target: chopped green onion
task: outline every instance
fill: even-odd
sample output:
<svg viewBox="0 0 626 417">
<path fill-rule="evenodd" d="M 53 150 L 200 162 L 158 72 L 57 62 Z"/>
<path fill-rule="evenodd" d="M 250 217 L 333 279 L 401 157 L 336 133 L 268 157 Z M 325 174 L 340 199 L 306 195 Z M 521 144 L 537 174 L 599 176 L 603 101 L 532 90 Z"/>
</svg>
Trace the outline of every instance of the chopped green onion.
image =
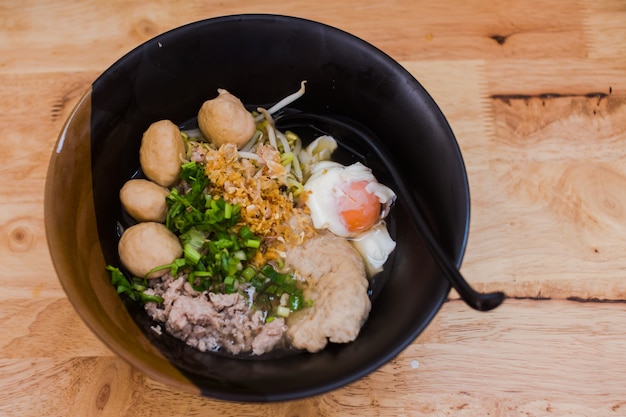
<svg viewBox="0 0 626 417">
<path fill-rule="evenodd" d="M 289 300 L 290 308 L 292 311 L 296 311 L 302 308 L 302 297 L 298 295 L 292 294 L 289 296 Z"/>
<path fill-rule="evenodd" d="M 251 248 L 259 248 L 261 243 L 262 242 L 258 239 L 248 239 L 246 242 L 246 247 Z"/>
<path fill-rule="evenodd" d="M 157 296 L 146 294 L 144 293 L 146 286 L 145 279 L 143 282 L 139 279 L 135 277 L 132 278 L 132 284 L 118 268 L 109 265 L 105 268 L 111 273 L 111 282 L 115 287 L 118 294 L 126 294 L 131 300 L 139 302 L 143 304 L 150 302 L 160 303 L 164 301 L 162 298 Z"/>
<path fill-rule="evenodd" d="M 247 281 L 249 282 L 256 274 L 256 270 L 251 266 L 247 266 L 241 273 L 241 276 Z"/>
<path fill-rule="evenodd" d="M 189 274 L 190 276 L 199 277 L 211 277 L 213 274 L 209 271 L 195 271 Z"/>
<path fill-rule="evenodd" d="M 243 261 L 247 260 L 247 258 L 246 253 L 242 250 L 238 250 L 233 253 L 233 257 L 238 260 Z"/>
<path fill-rule="evenodd" d="M 191 246 L 196 249 L 200 249 L 205 242 L 205 238 L 204 234 L 195 228 L 191 228 L 187 233 L 182 235 L 181 238 L 185 243 Z"/>
<path fill-rule="evenodd" d="M 226 202 L 225 204 L 224 213 L 224 218 L 226 219 L 230 219 L 232 215 L 233 207 L 230 203 Z"/>
<path fill-rule="evenodd" d="M 171 268 L 171 264 L 165 264 L 167 265 L 162 265 L 154 268 L 150 270 L 145 274 L 144 278 L 148 278 L 153 272 L 159 271 L 165 269 Z"/>
<path fill-rule="evenodd" d="M 189 263 L 193 265 L 197 265 L 200 260 L 202 256 L 198 250 L 190 244 L 188 243 L 184 245 L 184 250 L 183 250 L 185 258 Z"/>
<path fill-rule="evenodd" d="M 248 226 L 244 226 L 239 230 L 239 234 L 242 239 L 248 239 L 255 238 L 255 236 L 254 234 Z"/>
<path fill-rule="evenodd" d="M 180 269 L 186 265 L 186 261 L 184 258 L 180 258 L 173 261 L 170 268 L 170 274 L 175 277 L 178 273 L 179 269 Z"/>
<path fill-rule="evenodd" d="M 279 316 L 283 317 L 287 317 L 289 316 L 291 311 L 289 308 L 290 307 L 282 306 L 278 306 L 276 310 L 276 314 Z"/>
</svg>

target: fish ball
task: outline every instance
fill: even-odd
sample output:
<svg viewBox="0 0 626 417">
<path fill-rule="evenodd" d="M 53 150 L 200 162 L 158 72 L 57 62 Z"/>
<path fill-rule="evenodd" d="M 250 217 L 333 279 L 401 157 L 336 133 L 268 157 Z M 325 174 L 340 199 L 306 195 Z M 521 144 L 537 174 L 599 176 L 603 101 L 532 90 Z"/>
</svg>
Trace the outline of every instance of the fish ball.
<svg viewBox="0 0 626 417">
<path fill-rule="evenodd" d="M 134 219 L 140 222 L 147 222 L 149 221 L 162 223 L 165 222 L 168 210 L 166 199 L 170 192 L 167 188 L 161 186 L 151 181 L 143 179 L 131 179 L 125 183 L 120 192 L 120 199 L 123 207 Z"/>
<path fill-rule="evenodd" d="M 150 125 L 148 129 L 144 132 L 140 148 L 140 163 L 144 173 L 151 180 L 164 187 L 170 187 L 176 183 L 182 170 L 181 165 L 186 154 L 185 145 L 179 129 L 175 124 L 168 120 L 161 120 Z"/>
<path fill-rule="evenodd" d="M 157 267 L 172 263 L 174 260 L 181 257 L 183 253 L 183 249 L 176 235 L 160 223 L 150 222 L 142 222 L 127 228 L 120 239 L 118 246 L 118 251 L 122 264 L 134 275 L 138 277 L 145 277 L 148 272 Z M 168 268 L 151 273 L 147 278 L 158 278 L 166 273 L 170 270 Z"/>
<path fill-rule="evenodd" d="M 204 102 L 198 114 L 198 124 L 201 131 L 205 137 L 218 147 L 225 144 L 234 144 L 239 148 L 246 144 L 254 135 L 256 128 L 254 119 L 250 112 L 248 112 L 240 100 L 226 90 L 222 89 L 218 89 L 219 95 L 215 98 Z"/>
</svg>

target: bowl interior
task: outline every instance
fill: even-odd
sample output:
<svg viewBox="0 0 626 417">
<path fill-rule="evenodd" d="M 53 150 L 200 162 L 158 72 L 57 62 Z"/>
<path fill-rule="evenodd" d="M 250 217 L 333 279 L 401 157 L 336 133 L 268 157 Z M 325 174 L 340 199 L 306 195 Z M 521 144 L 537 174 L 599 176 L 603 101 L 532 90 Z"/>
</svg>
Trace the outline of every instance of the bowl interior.
<svg viewBox="0 0 626 417">
<path fill-rule="evenodd" d="M 320 353 L 261 359 L 231 358 L 197 351 L 167 335 L 157 335 L 142 308 L 116 295 L 104 265 L 120 265 L 117 254 L 118 226 L 128 221 L 122 210 L 117 193 L 125 181 L 140 174 L 138 154 L 142 132 L 154 121 L 166 118 L 180 125 L 195 116 L 203 101 L 216 95 L 217 88 L 225 88 L 252 107 L 269 105 L 299 88 L 301 80 L 307 80 L 307 93 L 292 106 L 297 110 L 346 119 L 365 125 L 389 152 L 445 251 L 460 265 L 466 242 L 469 223 L 469 193 L 464 165 L 456 140 L 436 104 L 416 80 L 388 56 L 366 42 L 337 29 L 304 19 L 270 15 L 244 15 L 223 17 L 190 24 L 154 38 L 127 54 L 99 77 L 68 120 L 51 161 L 46 189 L 46 225 L 52 258 L 68 297 L 87 324 L 110 348 L 151 377 L 181 389 L 223 399 L 243 401 L 271 401 L 292 399 L 321 393 L 349 383 L 385 364 L 418 336 L 439 309 L 450 289 L 414 228 L 401 200 L 394 207 L 388 224 L 398 246 L 382 272 L 372 283 L 373 304 L 371 314 L 355 343 L 330 346 Z M 361 159 L 374 169 L 376 176 L 393 188 L 393 178 L 388 178 L 366 146 L 352 143 L 346 157 Z"/>
</svg>

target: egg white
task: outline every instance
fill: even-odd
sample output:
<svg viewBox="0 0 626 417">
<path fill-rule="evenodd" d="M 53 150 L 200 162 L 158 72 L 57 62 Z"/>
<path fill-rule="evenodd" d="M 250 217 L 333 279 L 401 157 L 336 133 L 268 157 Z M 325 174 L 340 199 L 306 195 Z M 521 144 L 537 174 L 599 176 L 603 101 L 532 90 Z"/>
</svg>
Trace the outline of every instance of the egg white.
<svg viewBox="0 0 626 417">
<path fill-rule="evenodd" d="M 364 261 L 368 275 L 371 276 L 383 270 L 383 266 L 396 246 L 396 242 L 392 239 L 384 222 L 381 222 L 350 241 L 360 254 Z"/>
<path fill-rule="evenodd" d="M 382 210 L 380 221 L 373 227 L 363 232 L 358 233 L 350 232 L 345 226 L 338 208 L 338 200 L 343 193 L 342 189 L 346 184 L 363 181 L 369 182 L 365 190 L 375 195 L 383 206 L 388 207 L 392 204 L 396 197 L 395 193 L 388 187 L 378 182 L 370 169 L 361 163 L 356 163 L 348 166 L 332 161 L 321 161 L 311 166 L 311 175 L 304 185 L 304 189 L 308 193 L 306 203 L 309 208 L 315 229 L 327 229 L 335 235 L 350 239 L 364 261 L 369 276 L 381 271 L 383 265 L 395 247 L 395 242 L 390 236 L 383 218 L 388 213 L 387 209 Z"/>
</svg>

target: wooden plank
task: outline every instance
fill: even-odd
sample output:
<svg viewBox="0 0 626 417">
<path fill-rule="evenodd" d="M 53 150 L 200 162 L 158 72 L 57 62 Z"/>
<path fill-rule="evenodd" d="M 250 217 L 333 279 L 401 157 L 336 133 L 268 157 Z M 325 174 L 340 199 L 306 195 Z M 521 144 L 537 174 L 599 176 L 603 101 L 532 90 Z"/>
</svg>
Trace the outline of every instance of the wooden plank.
<svg viewBox="0 0 626 417">
<path fill-rule="evenodd" d="M 489 82 L 489 94 L 493 96 L 540 96 L 575 95 L 582 96 L 593 95 L 626 94 L 626 63 L 622 60 L 617 60 L 609 58 L 585 59 L 574 59 L 562 58 L 557 61 L 546 59 L 505 59 L 489 62 L 487 66 L 487 75 Z"/>
<path fill-rule="evenodd" d="M 625 278 L 619 271 L 626 267 L 621 248 L 626 235 L 625 200 L 623 190 L 626 185 L 626 154 L 621 142 L 626 132 L 626 97 L 613 95 L 605 98 L 572 97 L 499 99 L 493 101 L 495 135 L 483 143 L 483 158 L 474 158 L 474 154 L 468 155 L 467 166 L 475 166 L 472 199 L 473 206 L 471 235 L 463 270 L 481 288 L 504 287 L 511 296 L 528 297 L 578 297 L 625 299 Z"/>
<path fill-rule="evenodd" d="M 626 7 L 623 1 L 619 0 L 614 0 L 592 1 L 590 0 L 585 2 L 585 22 L 584 26 L 588 36 L 589 56 L 593 58 L 605 58 L 613 60 L 626 57 L 626 49 L 623 41 L 626 37 Z"/>
<path fill-rule="evenodd" d="M 626 298 L 626 278 L 615 271 L 615 262 L 622 266 L 621 244 L 626 236 L 626 223 L 623 212 L 626 202 L 621 191 L 626 185 L 626 154 L 621 140 L 626 133 L 626 95 L 614 92 L 606 97 L 600 94 L 563 96 L 557 94 L 540 96 L 490 95 L 487 79 L 494 80 L 485 61 L 436 61 L 420 62 L 401 62 L 427 89 L 439 104 L 456 134 L 462 149 L 470 182 L 472 213 L 469 244 L 462 271 L 473 284 L 483 290 L 504 289 L 512 297 L 557 297 Z"/>
<path fill-rule="evenodd" d="M 74 350 L 76 341 L 69 339 L 63 346 L 54 346 L 59 355 L 38 355 L 39 346 L 28 354 L 28 346 L 20 358 L 0 359 L 0 372 L 8 383 L 0 394 L 0 413 L 8 417 L 38 415 L 57 416 L 94 414 L 120 417 L 153 415 L 155 410 L 167 410 L 168 415 L 247 416 L 283 415 L 318 416 L 378 416 L 483 415 L 487 409 L 490 415 L 607 415 L 622 415 L 626 405 L 626 387 L 624 375 L 626 341 L 623 337 L 623 323 L 626 318 L 626 303 L 582 303 L 563 301 L 510 300 L 495 313 L 476 313 L 459 302 L 446 303 L 427 331 L 394 360 L 369 376 L 349 386 L 314 398 L 278 404 L 242 404 L 209 400 L 171 390 L 135 371 L 120 359 L 91 348 L 66 356 L 66 349 Z M 30 401 L 24 401 L 20 392 L 29 391 Z M 58 388 L 51 392 L 50 385 Z"/>
<path fill-rule="evenodd" d="M 0 123 L 1 190 L 0 229 L 0 318 L 3 324 L 0 334 L 0 416 L 83 415 L 122 416 L 174 415 L 405 416 L 548 415 L 617 416 L 626 413 L 625 343 L 623 324 L 626 318 L 626 264 L 622 248 L 626 237 L 625 204 L 626 172 L 624 142 L 626 135 L 626 8 L 622 0 L 549 0 L 472 2 L 395 0 L 386 2 L 325 2 L 264 0 L 254 4 L 254 12 L 298 15 L 336 26 L 367 40 L 401 62 L 433 95 L 455 131 L 467 165 L 472 197 L 470 237 L 462 272 L 480 290 L 503 289 L 512 297 L 493 313 L 476 313 L 453 296 L 422 335 L 392 362 L 352 385 L 318 397 L 280 404 L 238 404 L 199 398 L 172 390 L 142 375 L 107 349 L 80 320 L 65 296 L 48 256 L 43 220 L 43 193 L 49 158 L 62 125 L 80 96 L 100 73 L 129 50 L 157 34 L 192 21 L 225 14 L 251 12 L 249 1 L 190 0 L 184 4 L 159 0 L 151 2 L 114 0 L 110 2 L 61 0 L 55 3 L 28 0 L 0 3 Z"/>
<path fill-rule="evenodd" d="M 253 12 L 295 15 L 333 25 L 367 40 L 399 60 L 458 59 L 521 57 L 542 58 L 585 57 L 588 52 L 583 28 L 584 18 L 577 3 L 537 0 L 515 3 L 503 0 L 483 4 L 448 0 L 417 7 L 412 0 L 397 0 L 392 3 L 382 2 L 353 4 L 349 2 L 328 3 L 323 9 L 308 1 L 276 2 L 267 1 L 257 4 Z M 166 2 L 152 2 L 149 8 L 140 2 L 110 1 L 104 5 L 96 2 L 59 1 L 52 5 L 29 0 L 21 2 L 19 9 L 5 4 L 0 14 L 0 71 L 16 73 L 50 71 L 103 70 L 134 47 L 160 33 L 193 21 L 223 15 L 251 12 L 248 2 L 186 1 L 185 8 Z M 47 36 L 39 36 L 44 31 Z"/>
<path fill-rule="evenodd" d="M 62 296 L 63 292 L 52 267 L 45 234 L 43 205 L 45 181 L 50 157 L 62 126 L 78 99 L 88 87 L 94 74 L 87 72 L 83 73 L 31 74 L 0 74 L 0 95 L 6 98 L 0 117 L 0 134 L 5 140 L 0 141 L 0 154 L 2 161 L 0 172 L 3 178 L 3 185 L 0 191 L 1 204 L 0 217 L 0 235 L 4 237 L 0 242 L 0 263 L 3 267 L 0 276 L 3 289 L 0 293 L 0 299 L 33 299 L 50 296 Z"/>
<path fill-rule="evenodd" d="M 4 333 L 0 343 L 0 358 L 26 362 L 32 358 L 65 358 L 107 356 L 114 355 L 84 324 L 62 292 L 53 293 L 42 288 L 32 287 L 33 292 L 30 297 L 23 293 L 23 298 L 13 297 L 10 303 L 4 302 L 4 306 L 0 311 L 0 319 L 2 320 Z"/>
</svg>

